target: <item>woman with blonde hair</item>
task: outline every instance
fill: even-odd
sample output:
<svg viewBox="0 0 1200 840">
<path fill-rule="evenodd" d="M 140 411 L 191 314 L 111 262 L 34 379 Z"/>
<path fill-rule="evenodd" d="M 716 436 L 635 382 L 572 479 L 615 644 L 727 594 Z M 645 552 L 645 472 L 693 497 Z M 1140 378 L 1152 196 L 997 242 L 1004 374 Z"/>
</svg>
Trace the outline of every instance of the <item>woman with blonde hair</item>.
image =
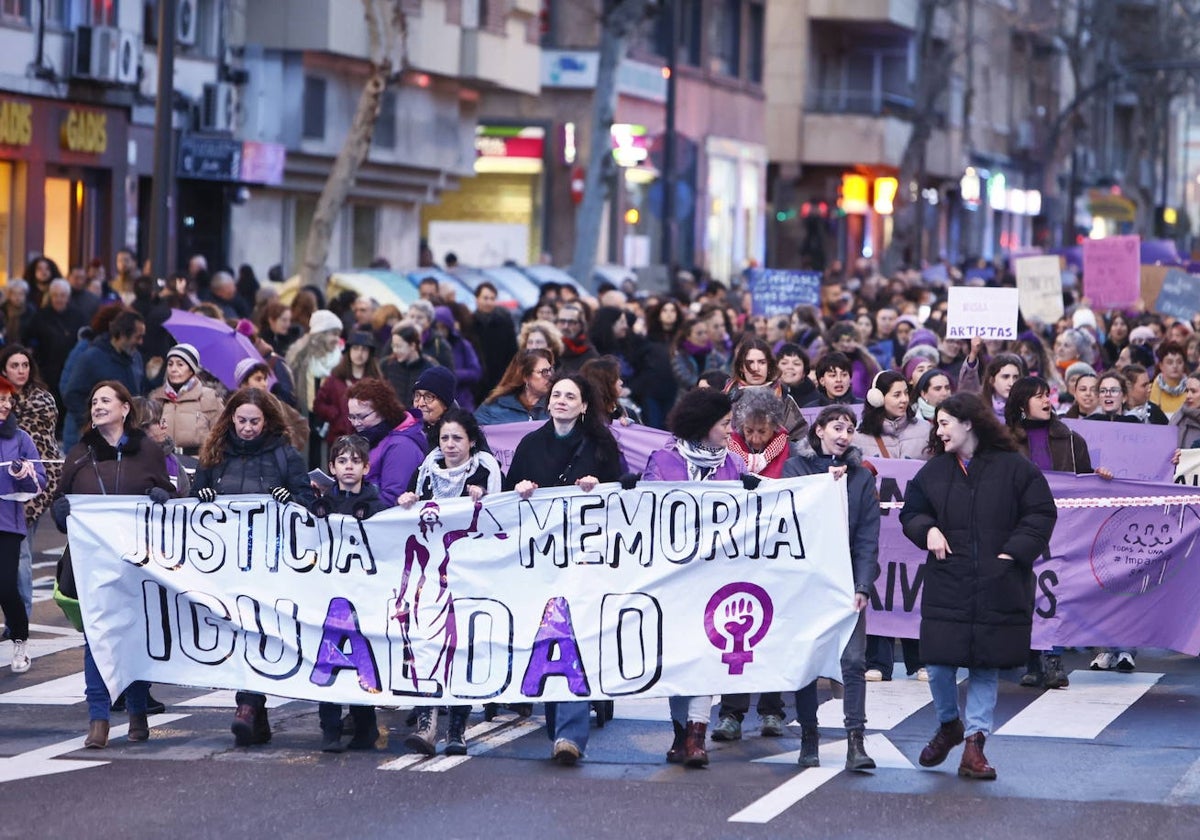
<svg viewBox="0 0 1200 840">
<path fill-rule="evenodd" d="M 517 339 L 518 351 L 541 349 L 549 350 L 553 355 L 552 363 L 557 364 L 557 360 L 562 358 L 564 350 L 564 345 L 561 332 L 556 325 L 549 321 L 543 320 L 535 320 L 526 323 L 522 326 Z"/>
</svg>

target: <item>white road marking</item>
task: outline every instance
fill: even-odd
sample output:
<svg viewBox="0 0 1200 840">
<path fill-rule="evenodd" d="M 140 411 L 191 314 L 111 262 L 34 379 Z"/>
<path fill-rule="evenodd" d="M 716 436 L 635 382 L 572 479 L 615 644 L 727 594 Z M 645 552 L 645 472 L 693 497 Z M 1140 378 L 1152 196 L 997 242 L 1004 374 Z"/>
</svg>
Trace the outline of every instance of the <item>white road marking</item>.
<svg viewBox="0 0 1200 840">
<path fill-rule="evenodd" d="M 85 686 L 84 673 L 80 671 L 66 676 L 0 694 L 0 704 L 71 705 L 84 702 L 84 692 Z"/>
<path fill-rule="evenodd" d="M 867 734 L 864 740 L 864 747 L 869 755 L 875 760 L 878 769 L 917 769 L 899 749 L 882 733 Z M 822 741 L 819 751 L 820 760 L 823 767 L 844 769 L 846 750 L 846 739 L 832 741 Z M 794 750 L 756 759 L 752 763 L 796 765 L 800 751 Z"/>
<path fill-rule="evenodd" d="M 1200 803 L 1200 758 L 1192 764 L 1188 770 L 1165 798 L 1163 803 L 1173 805 L 1194 805 Z"/>
<path fill-rule="evenodd" d="M 468 756 L 440 756 L 432 758 L 427 762 L 416 765 L 413 770 L 423 772 L 444 772 L 465 762 L 471 758 L 487 753 L 503 745 L 542 728 L 542 723 L 526 720 L 516 722 L 512 727 L 501 731 L 472 743 L 468 734 Z"/>
<path fill-rule="evenodd" d="M 915 679 L 898 678 L 891 681 L 867 682 L 867 729 L 883 731 L 893 729 L 910 716 L 932 702 L 928 684 Z M 831 698 L 820 705 L 818 712 L 818 725 L 827 728 L 841 728 L 844 722 L 842 699 Z M 960 671 L 960 683 L 966 671 Z"/>
<path fill-rule="evenodd" d="M 34 659 L 74 648 L 81 648 L 85 642 L 82 634 L 76 634 L 72 636 L 57 635 L 51 638 L 29 638 L 27 645 L 27 654 Z M 6 667 L 11 660 L 12 643 L 6 641 L 0 644 L 0 667 Z"/>
<path fill-rule="evenodd" d="M 804 770 L 727 819 L 729 822 L 766 824 L 822 785 L 843 772 L 842 768 L 817 767 Z"/>
<path fill-rule="evenodd" d="M 236 692 L 232 690 L 218 690 L 177 703 L 171 703 L 175 707 L 202 708 L 236 708 Z M 292 702 L 298 702 L 291 699 L 267 695 L 267 708 L 276 708 Z"/>
<path fill-rule="evenodd" d="M 1047 690 L 996 731 L 995 735 L 1090 740 L 1095 738 L 1162 678 L 1165 674 L 1144 672 L 1126 673 L 1076 670 L 1069 674 L 1070 686 L 1062 690 Z"/>
</svg>

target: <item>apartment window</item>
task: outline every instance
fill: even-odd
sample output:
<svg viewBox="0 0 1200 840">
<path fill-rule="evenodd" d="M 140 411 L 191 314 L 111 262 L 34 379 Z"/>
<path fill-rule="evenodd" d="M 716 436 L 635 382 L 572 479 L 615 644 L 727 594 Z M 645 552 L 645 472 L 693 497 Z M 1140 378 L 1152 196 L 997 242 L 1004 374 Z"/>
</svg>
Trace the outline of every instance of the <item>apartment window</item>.
<svg viewBox="0 0 1200 840">
<path fill-rule="evenodd" d="M 70 29 L 70 22 L 68 16 L 68 0 L 45 0 L 44 10 L 45 20 L 47 27 L 60 30 Z"/>
<path fill-rule="evenodd" d="M 317 200 L 314 196 L 300 195 L 293 198 L 292 211 L 292 259 L 290 273 L 298 272 L 303 263 L 308 236 L 315 215 Z"/>
<path fill-rule="evenodd" d="M 742 0 L 718 0 L 712 16 L 709 32 L 709 70 L 716 74 L 735 77 L 739 75 L 740 67 L 741 14 Z"/>
<path fill-rule="evenodd" d="M 764 5 L 760 3 L 751 3 L 748 8 L 747 37 L 747 64 L 746 71 L 748 80 L 755 84 L 761 84 L 763 80 L 765 23 L 765 12 Z"/>
<path fill-rule="evenodd" d="M 90 0 L 90 23 L 94 26 L 117 26 L 117 10 L 115 0 Z M 5 0 L 5 5 L 8 5 L 9 0 Z"/>
<path fill-rule="evenodd" d="M 305 76 L 304 83 L 302 129 L 302 136 L 306 139 L 323 140 L 325 136 L 326 110 L 326 82 L 323 78 L 312 76 Z"/>
<path fill-rule="evenodd" d="M 377 254 L 377 208 L 369 205 L 353 205 L 351 211 L 351 258 L 353 266 L 367 266 L 374 260 Z"/>
<path fill-rule="evenodd" d="M 396 103 L 397 97 L 394 91 L 387 90 L 382 94 L 379 113 L 376 121 L 372 141 L 372 145 L 382 149 L 394 149 L 396 145 L 396 128 L 397 124 Z"/>
<path fill-rule="evenodd" d="M 674 12 L 675 38 L 677 47 L 676 62 L 695 67 L 700 66 L 702 33 L 701 18 L 701 0 L 677 0 L 671 7 Z M 668 46 L 670 38 L 669 28 L 671 20 L 666 14 L 658 16 L 655 20 L 653 36 L 655 42 L 651 48 L 655 54 L 664 58 L 668 57 Z"/>
<path fill-rule="evenodd" d="M 478 29 L 482 27 L 487 19 L 486 0 L 462 0 L 461 13 L 461 27 L 464 29 Z"/>
<path fill-rule="evenodd" d="M 30 0 L 0 0 L 0 20 L 10 23 L 21 23 L 28 24 L 30 21 Z"/>
</svg>

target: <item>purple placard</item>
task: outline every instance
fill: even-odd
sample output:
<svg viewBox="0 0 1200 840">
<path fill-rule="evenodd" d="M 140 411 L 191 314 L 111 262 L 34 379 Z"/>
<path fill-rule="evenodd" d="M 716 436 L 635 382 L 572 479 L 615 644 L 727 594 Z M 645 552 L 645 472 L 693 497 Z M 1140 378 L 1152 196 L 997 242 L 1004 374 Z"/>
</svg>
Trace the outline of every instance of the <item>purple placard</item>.
<svg viewBox="0 0 1200 840">
<path fill-rule="evenodd" d="M 1129 235 L 1085 240 L 1083 247 L 1083 276 L 1084 292 L 1094 310 L 1100 310 L 1134 305 L 1140 294 L 1140 236 Z"/>
<path fill-rule="evenodd" d="M 1034 563 L 1036 579 L 1033 649 L 1049 649 L 1052 645 L 1153 647 L 1166 648 L 1194 655 L 1200 654 L 1200 566 L 1190 560 L 1192 549 L 1200 535 L 1200 499 L 1191 488 L 1168 484 L 1105 480 L 1092 476 L 1046 473 L 1060 512 L 1048 553 Z M 872 459 L 883 504 L 879 554 L 882 573 L 876 582 L 868 623 L 868 633 L 912 639 L 919 636 L 920 596 L 924 564 L 928 555 L 904 537 L 899 520 L 900 509 L 888 505 L 902 502 L 908 483 L 923 463 L 896 459 Z"/>
<path fill-rule="evenodd" d="M 630 471 L 642 472 L 652 452 L 665 446 L 673 437 L 667 432 L 638 424 L 626 426 L 617 423 L 610 427 L 617 440 Z M 483 431 L 489 445 L 502 468 L 507 471 L 517 445 L 523 437 L 544 423 L 536 421 L 483 426 Z"/>
<path fill-rule="evenodd" d="M 1174 476 L 1174 467 L 1170 462 L 1177 445 L 1178 432 L 1175 426 L 1104 422 L 1064 418 L 1064 424 L 1082 436 L 1087 443 L 1093 468 L 1103 467 L 1109 469 L 1117 479 L 1171 483 Z"/>
</svg>

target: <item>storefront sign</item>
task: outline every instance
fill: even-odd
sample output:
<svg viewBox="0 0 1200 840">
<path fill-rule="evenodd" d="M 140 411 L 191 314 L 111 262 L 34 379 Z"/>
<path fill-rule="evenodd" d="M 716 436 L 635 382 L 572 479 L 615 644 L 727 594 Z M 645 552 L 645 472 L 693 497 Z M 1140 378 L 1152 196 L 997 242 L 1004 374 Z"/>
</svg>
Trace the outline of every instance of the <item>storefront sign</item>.
<svg viewBox="0 0 1200 840">
<path fill-rule="evenodd" d="M 107 151 L 107 113 L 76 109 L 72 108 L 67 111 L 67 115 L 60 128 L 60 146 L 68 151 L 93 154 L 102 154 Z"/>
<path fill-rule="evenodd" d="M 208 137 L 186 133 L 180 140 L 177 169 L 177 176 L 187 178 L 236 182 L 240 180 L 243 143 L 228 138 Z"/>
<path fill-rule="evenodd" d="M 21 146 L 28 146 L 32 140 L 33 109 L 31 104 L 9 100 L 0 100 L 0 145 Z"/>
</svg>

